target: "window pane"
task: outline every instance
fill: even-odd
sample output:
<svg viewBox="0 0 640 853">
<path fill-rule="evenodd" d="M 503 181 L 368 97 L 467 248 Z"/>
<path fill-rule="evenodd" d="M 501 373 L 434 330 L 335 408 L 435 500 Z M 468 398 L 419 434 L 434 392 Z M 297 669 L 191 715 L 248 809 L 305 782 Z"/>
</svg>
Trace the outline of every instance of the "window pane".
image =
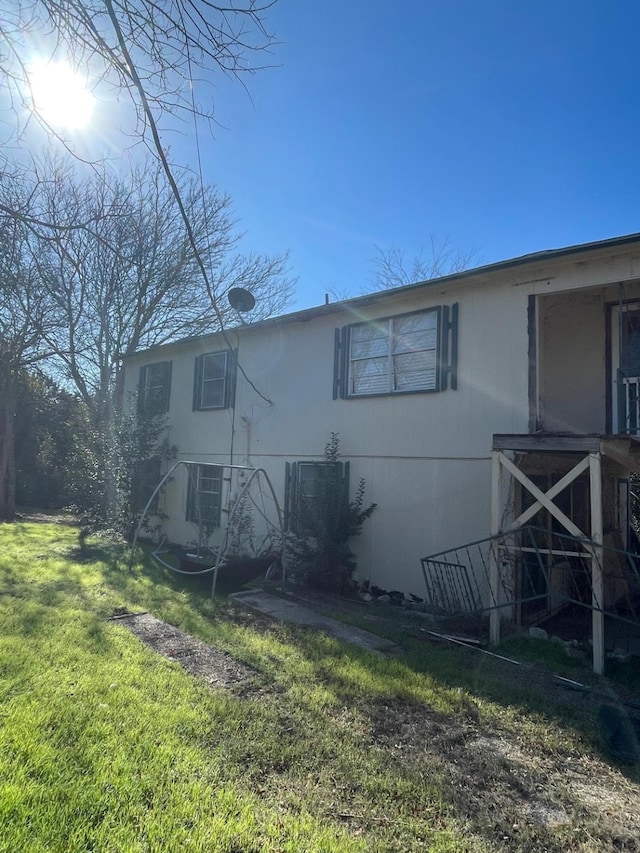
<svg viewBox="0 0 640 853">
<path fill-rule="evenodd" d="M 221 488 L 221 481 L 219 475 L 216 473 L 209 473 L 207 469 L 202 475 L 200 479 L 200 491 L 215 494 L 220 494 Z"/>
<path fill-rule="evenodd" d="M 160 362 L 144 366 L 143 370 L 139 403 L 149 415 L 156 415 L 168 410 L 169 402 L 170 374 L 170 362 Z"/>
<path fill-rule="evenodd" d="M 342 478 L 343 467 L 341 463 L 315 462 L 294 463 L 297 472 L 294 500 L 290 522 L 293 530 L 310 532 L 317 529 L 317 522 L 323 520 L 317 516 L 322 507 L 326 507 L 327 501 L 340 500 L 345 484 Z"/>
<path fill-rule="evenodd" d="M 397 353 L 426 349 L 435 349 L 437 344 L 437 312 L 431 312 L 424 314 L 402 318 L 394 322 L 394 328 L 393 351 Z"/>
<path fill-rule="evenodd" d="M 189 489 L 190 493 L 187 514 L 188 520 L 195 522 L 210 522 L 215 526 L 219 524 L 220 518 L 222 477 L 222 467 L 212 465 L 200 465 L 197 470 L 197 476 L 190 483 Z"/>
<path fill-rule="evenodd" d="M 370 324 L 354 326 L 351 331 L 351 356 L 353 359 L 364 358 L 386 355 L 388 352 L 388 323 L 386 322 L 382 326 L 378 324 Z"/>
<path fill-rule="evenodd" d="M 219 517 L 219 496 L 203 493 L 200 496 L 200 511 L 202 520 L 217 522 Z"/>
<path fill-rule="evenodd" d="M 430 310 L 372 323 L 354 325 L 350 330 L 349 396 L 393 393 L 397 391 L 428 390 L 437 390 L 439 378 L 438 367 L 438 346 L 439 310 Z"/>
<path fill-rule="evenodd" d="M 394 390 L 435 390 L 437 386 L 437 362 L 435 350 L 429 350 L 421 352 L 394 355 Z"/>
<path fill-rule="evenodd" d="M 224 406 L 225 386 L 224 380 L 209 380 L 203 382 L 202 389 L 201 408 L 219 408 Z"/>
<path fill-rule="evenodd" d="M 317 465 L 313 463 L 301 463 L 299 466 L 298 478 L 299 476 L 299 493 L 307 498 L 312 497 L 316 497 L 317 493 L 318 481 L 319 474 Z"/>
<path fill-rule="evenodd" d="M 202 361 L 202 372 L 199 407 L 203 409 L 210 408 L 223 408 L 225 404 L 227 364 L 227 353 L 223 352 L 204 355 Z"/>
<path fill-rule="evenodd" d="M 222 352 L 204 356 L 203 373 L 204 380 L 217 379 L 222 379 L 224 380 L 226 372 L 226 353 Z"/>
<path fill-rule="evenodd" d="M 384 393 L 389 391 L 388 358 L 385 357 L 352 362 L 351 369 L 351 378 L 352 382 L 351 393 L 356 394 L 365 394 Z"/>
<path fill-rule="evenodd" d="M 165 363 L 158 363 L 147 366 L 146 375 L 146 388 L 152 388 L 163 387 L 165 375 Z"/>
</svg>

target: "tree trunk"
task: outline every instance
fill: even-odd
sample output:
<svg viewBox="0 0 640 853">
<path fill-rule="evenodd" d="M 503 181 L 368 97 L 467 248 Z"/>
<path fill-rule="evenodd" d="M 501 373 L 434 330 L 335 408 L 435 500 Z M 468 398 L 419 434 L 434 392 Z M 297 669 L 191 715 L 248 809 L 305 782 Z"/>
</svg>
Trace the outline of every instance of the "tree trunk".
<svg viewBox="0 0 640 853">
<path fill-rule="evenodd" d="M 15 403 L 16 398 L 14 376 L 10 368 L 4 364 L 0 370 L 0 394 L 2 401 L 0 415 L 0 520 L 11 520 L 15 514 L 15 494 L 16 490 L 15 469 L 15 434 L 14 425 Z"/>
</svg>

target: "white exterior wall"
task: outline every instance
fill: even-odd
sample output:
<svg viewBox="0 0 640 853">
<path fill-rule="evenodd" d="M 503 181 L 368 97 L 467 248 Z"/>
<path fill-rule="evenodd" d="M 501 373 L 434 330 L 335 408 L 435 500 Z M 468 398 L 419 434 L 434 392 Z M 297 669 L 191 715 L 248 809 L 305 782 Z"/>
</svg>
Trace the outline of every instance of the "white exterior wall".
<svg viewBox="0 0 640 853">
<path fill-rule="evenodd" d="M 640 262 L 628 254 L 596 256 L 589 264 L 565 259 L 471 276 L 457 282 L 437 283 L 329 308 L 327 312 L 301 312 L 301 316 L 229 332 L 233 345 L 239 339 L 239 361 L 248 378 L 271 404 L 260 397 L 238 370 L 234 410 L 192 412 L 194 356 L 226 348 L 220 335 L 141 352 L 126 361 L 126 387 L 135 391 L 140 365 L 168 359 L 173 363 L 170 411 L 171 441 L 178 446 L 179 458 L 218 464 L 232 461 L 265 468 L 283 502 L 286 463 L 320 458 L 332 431 L 339 432 L 342 457 L 351 463 L 351 494 L 362 476 L 366 481 L 365 504 L 374 501 L 379 505 L 353 546 L 359 560 L 358 575 L 382 587 L 420 594 L 424 589 L 419 558 L 490 535 L 491 450 L 493 433 L 527 433 L 529 429 L 527 308 L 530 294 L 546 295 L 605 285 L 640 271 Z M 458 390 L 332 400 L 335 328 L 368 318 L 381 318 L 454 302 L 459 304 Z M 547 299 L 549 313 L 539 334 L 539 372 L 543 377 L 547 408 L 553 409 L 554 429 L 603 432 L 605 374 L 603 293 L 565 295 Z M 179 541 L 194 537 L 192 527 L 184 523 L 186 489 L 174 488 L 166 502 L 169 538 Z M 580 319 L 574 322 L 573 307 L 580 304 Z M 593 397 L 593 377 L 597 375 L 599 392 Z M 566 397 L 567 385 L 575 390 L 575 398 Z M 577 346 L 564 347 L 569 337 Z"/>
</svg>

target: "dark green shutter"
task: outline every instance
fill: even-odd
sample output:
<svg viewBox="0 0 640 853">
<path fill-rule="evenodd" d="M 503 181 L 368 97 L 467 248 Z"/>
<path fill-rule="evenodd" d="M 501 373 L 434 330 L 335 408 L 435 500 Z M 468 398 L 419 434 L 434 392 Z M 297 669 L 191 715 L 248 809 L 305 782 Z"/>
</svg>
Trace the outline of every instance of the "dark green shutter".
<svg viewBox="0 0 640 853">
<path fill-rule="evenodd" d="M 170 407 L 171 382 L 172 368 L 172 361 L 168 361 L 164 363 L 163 373 L 164 371 L 163 392 L 160 412 L 168 412 Z"/>
<path fill-rule="evenodd" d="M 451 307 L 451 318 L 450 322 L 451 334 L 450 369 L 450 386 L 452 390 L 457 390 L 457 376 L 458 354 L 458 302 Z"/>
<path fill-rule="evenodd" d="M 194 369 L 194 377 L 193 394 L 192 411 L 196 411 L 200 409 L 201 405 L 201 385 L 203 365 L 203 356 L 198 356 L 195 358 Z"/>
<path fill-rule="evenodd" d="M 137 410 L 139 417 L 142 413 L 144 408 L 145 396 L 146 366 L 141 366 L 139 373 L 138 393 L 137 402 Z"/>
<path fill-rule="evenodd" d="M 197 507 L 197 500 L 198 492 L 197 488 L 198 476 L 198 467 L 191 465 L 186 465 L 188 481 L 187 488 L 187 503 L 185 516 L 187 521 L 197 523 L 199 519 L 199 515 Z"/>
<path fill-rule="evenodd" d="M 229 408 L 233 408 L 235 403 L 235 395 L 237 376 L 237 363 L 238 361 L 237 350 L 229 350 L 227 353 L 226 365 L 225 388 L 225 398 L 224 405 Z"/>
<path fill-rule="evenodd" d="M 334 334 L 334 359 L 333 382 L 333 400 L 337 399 L 340 395 L 341 354 L 341 330 L 336 327 Z"/>
<path fill-rule="evenodd" d="M 439 352 L 439 373 L 437 390 L 444 390 L 447 388 L 449 367 L 449 307 L 445 305 L 440 309 L 438 320 Z"/>
<path fill-rule="evenodd" d="M 345 509 L 349 503 L 349 483 L 350 461 L 336 463 L 336 481 L 339 485 L 340 489 L 340 497 Z"/>
<path fill-rule="evenodd" d="M 334 336 L 334 360 L 333 383 L 333 399 L 348 397 L 349 339 L 349 327 L 346 326 L 340 329 L 335 329 Z"/>
<path fill-rule="evenodd" d="M 298 488 L 298 464 L 285 462 L 285 485 L 284 508 L 284 524 L 285 530 L 295 531 L 296 527 L 297 496 Z"/>
<path fill-rule="evenodd" d="M 440 341 L 439 360 L 440 364 L 439 377 L 439 390 L 457 390 L 458 331 L 458 302 L 451 306 L 442 306 L 439 321 L 440 327 L 439 331 Z"/>
</svg>

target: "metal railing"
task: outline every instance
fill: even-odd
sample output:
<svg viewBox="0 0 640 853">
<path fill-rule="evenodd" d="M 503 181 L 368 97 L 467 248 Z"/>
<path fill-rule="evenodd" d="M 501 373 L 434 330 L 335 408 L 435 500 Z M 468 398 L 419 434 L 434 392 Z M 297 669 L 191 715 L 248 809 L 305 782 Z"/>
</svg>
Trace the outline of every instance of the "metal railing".
<svg viewBox="0 0 640 853">
<path fill-rule="evenodd" d="M 508 619 L 518 624 L 539 624 L 570 608 L 602 611 L 606 616 L 635 625 L 640 625 L 640 555 L 531 525 L 520 528 L 425 557 L 421 561 L 426 593 L 426 605 L 432 612 L 447 615 L 469 614 L 486 615 L 497 609 Z M 600 600 L 594 595 L 592 581 L 595 562 L 595 572 L 602 571 L 603 593 Z M 491 564 L 497 565 L 497 583 L 491 584 Z"/>
<path fill-rule="evenodd" d="M 636 435 L 640 433 L 640 376 L 632 375 L 626 369 L 618 369 L 618 433 Z"/>
</svg>

